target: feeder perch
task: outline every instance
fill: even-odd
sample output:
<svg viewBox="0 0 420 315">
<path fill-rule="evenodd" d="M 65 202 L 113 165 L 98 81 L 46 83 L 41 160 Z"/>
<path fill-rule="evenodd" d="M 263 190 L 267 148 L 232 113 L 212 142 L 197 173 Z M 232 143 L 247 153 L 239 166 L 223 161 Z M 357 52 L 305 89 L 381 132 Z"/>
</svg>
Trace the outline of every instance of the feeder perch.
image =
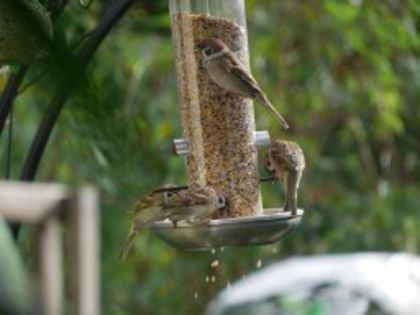
<svg viewBox="0 0 420 315">
<path fill-rule="evenodd" d="M 182 156 L 186 156 L 190 153 L 189 150 L 189 143 L 187 139 L 182 138 L 180 139 L 174 139 L 173 142 L 173 152 L 175 155 Z M 270 137 L 268 132 L 266 131 L 258 131 L 254 133 L 254 146 L 258 148 L 265 147 L 263 146 L 268 146 L 270 143 Z"/>
<path fill-rule="evenodd" d="M 244 0 L 170 0 L 171 25 L 176 57 L 177 84 L 180 98 L 180 107 L 183 129 L 183 138 L 173 140 L 173 153 L 185 158 L 189 182 L 189 187 L 211 186 L 228 200 L 228 211 L 215 213 L 209 226 L 196 226 L 179 224 L 176 229 L 168 222 L 156 222 L 153 227 L 157 234 L 170 243 L 181 248 L 189 250 L 211 248 L 217 246 L 239 246 L 267 244 L 278 241 L 300 221 L 303 211 L 299 211 L 296 216 L 278 209 L 263 211 L 260 189 L 257 158 L 258 148 L 270 144 L 270 136 L 267 131 L 255 131 L 253 101 L 229 92 L 212 82 L 206 70 L 202 65 L 202 56 L 197 46 L 204 40 L 212 38 L 221 40 L 233 51 L 244 66 L 249 68 L 248 44 Z"/>
</svg>

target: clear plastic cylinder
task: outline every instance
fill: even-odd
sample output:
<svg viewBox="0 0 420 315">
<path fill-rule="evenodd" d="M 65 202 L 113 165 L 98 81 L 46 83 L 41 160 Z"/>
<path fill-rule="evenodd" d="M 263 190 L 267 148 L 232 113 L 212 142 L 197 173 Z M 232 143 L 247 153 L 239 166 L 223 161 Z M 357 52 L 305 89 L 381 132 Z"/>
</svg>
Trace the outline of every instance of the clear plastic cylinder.
<svg viewBox="0 0 420 315">
<path fill-rule="evenodd" d="M 189 141 L 189 154 L 186 159 L 190 185 L 195 187 L 209 185 L 227 198 L 229 207 L 225 212 L 217 213 L 214 217 L 229 217 L 254 215 L 262 212 L 257 166 L 257 152 L 253 139 L 255 129 L 253 105 L 251 101 L 223 89 L 210 80 L 207 71 L 202 65 L 202 54 L 196 47 L 202 40 L 213 38 L 223 41 L 235 54 L 245 67 L 249 67 L 248 44 L 244 0 L 170 0 L 173 40 L 176 52 L 176 62 L 177 82 L 180 99 L 184 139 Z"/>
</svg>

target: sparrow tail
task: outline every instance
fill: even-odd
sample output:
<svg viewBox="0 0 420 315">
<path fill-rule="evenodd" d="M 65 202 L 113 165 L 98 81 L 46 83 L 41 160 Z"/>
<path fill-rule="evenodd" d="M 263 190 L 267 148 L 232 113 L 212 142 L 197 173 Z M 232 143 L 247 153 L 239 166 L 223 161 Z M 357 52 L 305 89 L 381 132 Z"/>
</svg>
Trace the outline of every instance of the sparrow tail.
<svg viewBox="0 0 420 315">
<path fill-rule="evenodd" d="M 266 95 L 262 94 L 258 97 L 262 105 L 269 111 L 273 114 L 274 114 L 277 119 L 286 130 L 290 127 L 289 126 L 287 122 L 284 118 L 276 109 L 271 103 L 267 97 Z"/>
<path fill-rule="evenodd" d="M 286 181 L 286 200 L 285 207 L 284 211 L 291 211 L 292 215 L 296 215 L 297 213 L 297 198 L 298 190 L 302 173 L 303 172 L 297 171 L 292 171 L 287 174 Z"/>
<path fill-rule="evenodd" d="M 120 255 L 120 260 L 125 260 L 127 257 L 130 251 L 133 244 L 134 239 L 137 234 L 137 232 L 133 231 L 132 230 L 128 236 L 123 248 L 122 249 Z"/>
</svg>

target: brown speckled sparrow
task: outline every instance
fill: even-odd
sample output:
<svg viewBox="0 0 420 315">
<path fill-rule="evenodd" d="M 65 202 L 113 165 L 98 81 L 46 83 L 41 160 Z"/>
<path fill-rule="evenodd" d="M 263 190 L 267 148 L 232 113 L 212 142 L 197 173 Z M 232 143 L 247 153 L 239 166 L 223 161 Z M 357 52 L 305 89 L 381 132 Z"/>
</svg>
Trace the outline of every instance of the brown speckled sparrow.
<svg viewBox="0 0 420 315">
<path fill-rule="evenodd" d="M 285 183 L 286 187 L 286 200 L 284 208 L 284 211 L 289 211 L 293 214 L 297 214 L 297 195 L 302 174 L 305 167 L 305 160 L 303 152 L 299 145 L 297 143 L 290 141 L 276 139 L 272 142 L 268 152 L 265 165 L 268 171 L 273 174 L 276 179 Z"/>
<path fill-rule="evenodd" d="M 208 39 L 201 42 L 196 47 L 200 49 L 203 56 L 203 66 L 207 71 L 212 81 L 222 88 L 234 93 L 257 101 L 269 111 L 276 116 L 276 117 L 286 130 L 289 126 L 285 119 L 276 110 L 251 74 L 245 68 L 239 61 L 232 51 L 221 40 L 215 39 Z"/>
<path fill-rule="evenodd" d="M 160 192 L 152 191 L 144 197 L 136 202 L 131 213 L 132 216 L 130 229 L 127 235 L 125 243 L 122 250 L 120 254 L 120 259 L 124 260 L 127 256 L 132 246 L 134 240 L 138 233 L 144 228 L 150 226 L 153 222 L 157 221 L 162 220 L 168 217 L 169 213 L 165 211 L 164 206 L 167 200 L 172 197 L 176 193 L 172 192 Z M 173 185 L 166 185 L 165 188 L 173 187 Z"/>
<path fill-rule="evenodd" d="M 164 212 L 170 214 L 166 217 L 172 221 L 176 228 L 178 221 L 185 220 L 192 224 L 204 224 L 209 222 L 210 216 L 213 212 L 226 206 L 226 201 L 224 197 L 220 195 L 218 195 L 214 189 L 210 187 L 204 187 L 200 188 L 193 188 L 179 192 L 170 197 L 164 207 Z"/>
</svg>

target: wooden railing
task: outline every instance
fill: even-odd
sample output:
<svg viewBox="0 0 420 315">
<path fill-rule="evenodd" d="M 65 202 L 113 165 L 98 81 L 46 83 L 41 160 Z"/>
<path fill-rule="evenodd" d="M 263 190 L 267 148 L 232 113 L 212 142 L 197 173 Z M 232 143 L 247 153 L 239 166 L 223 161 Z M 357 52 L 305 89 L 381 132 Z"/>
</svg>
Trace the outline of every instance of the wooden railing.
<svg viewBox="0 0 420 315">
<path fill-rule="evenodd" d="M 65 291 L 63 262 L 68 260 L 70 285 L 68 285 L 72 301 L 69 307 L 71 314 L 82 315 L 100 315 L 100 289 L 99 266 L 100 261 L 99 212 L 98 194 L 94 188 L 89 186 L 79 189 L 70 189 L 65 186 L 56 184 L 34 184 L 0 181 L 0 213 L 6 220 L 34 226 L 34 244 L 36 255 L 36 280 L 44 315 L 59 315 L 64 314 L 64 297 Z M 70 246 L 65 256 L 63 249 L 63 238 Z"/>
</svg>

